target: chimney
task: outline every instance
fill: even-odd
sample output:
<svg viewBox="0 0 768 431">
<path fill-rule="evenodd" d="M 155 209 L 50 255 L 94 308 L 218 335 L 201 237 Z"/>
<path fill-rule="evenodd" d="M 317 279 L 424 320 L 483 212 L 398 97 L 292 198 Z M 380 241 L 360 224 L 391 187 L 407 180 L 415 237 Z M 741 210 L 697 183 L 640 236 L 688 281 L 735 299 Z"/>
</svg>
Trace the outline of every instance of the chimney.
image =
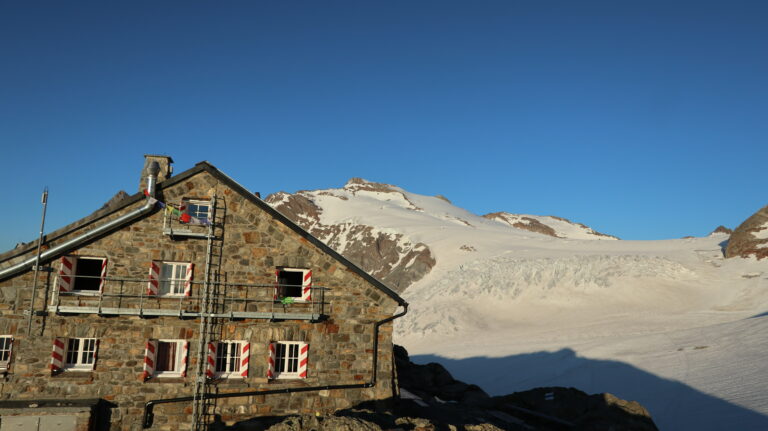
<svg viewBox="0 0 768 431">
<path fill-rule="evenodd" d="M 172 166 L 173 160 L 170 156 L 160 155 L 154 155 L 149 154 L 145 155 L 144 154 L 145 160 L 144 166 L 141 172 L 139 191 L 143 193 L 147 188 L 147 183 L 148 169 L 153 162 L 156 162 L 159 167 L 159 171 L 157 175 L 156 183 L 160 183 L 165 180 L 171 177 L 172 173 Z"/>
</svg>

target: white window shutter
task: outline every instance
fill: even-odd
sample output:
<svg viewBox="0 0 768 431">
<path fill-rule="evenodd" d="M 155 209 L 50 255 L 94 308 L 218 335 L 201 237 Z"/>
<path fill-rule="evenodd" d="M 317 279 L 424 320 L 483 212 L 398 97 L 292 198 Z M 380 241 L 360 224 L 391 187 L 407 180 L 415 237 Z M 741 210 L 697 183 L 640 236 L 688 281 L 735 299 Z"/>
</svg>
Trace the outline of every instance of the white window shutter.
<svg viewBox="0 0 768 431">
<path fill-rule="evenodd" d="M 158 295 L 159 290 L 160 270 L 160 266 L 158 261 L 151 261 L 149 273 L 149 281 L 147 291 L 147 295 L 154 296 Z"/>
<path fill-rule="evenodd" d="M 66 339 L 61 337 L 56 337 L 53 342 L 53 346 L 51 358 L 51 369 L 52 373 L 56 373 L 60 372 L 63 368 L 64 358 L 66 346 Z"/>
<path fill-rule="evenodd" d="M 298 372 L 300 378 L 307 378 L 308 351 L 308 343 L 299 343 L 299 357 Z"/>
<path fill-rule="evenodd" d="M 311 297 L 312 275 L 312 270 L 303 270 L 302 292 L 301 299 L 304 301 L 311 301 Z"/>
<path fill-rule="evenodd" d="M 269 351 L 268 358 L 267 379 L 274 379 L 276 354 L 276 343 L 270 343 L 268 349 Z"/>
<path fill-rule="evenodd" d="M 243 379 L 248 377 L 248 373 L 250 354 L 250 343 L 246 342 L 241 343 L 240 362 L 240 375 Z"/>
<path fill-rule="evenodd" d="M 68 256 L 63 256 L 61 259 L 61 266 L 58 278 L 58 286 L 59 292 L 70 292 L 72 289 L 73 278 L 75 274 L 76 257 Z"/>
<path fill-rule="evenodd" d="M 186 269 L 184 289 L 184 295 L 187 296 L 191 296 L 191 290 L 193 274 L 194 267 L 194 263 L 188 263 Z"/>
<path fill-rule="evenodd" d="M 158 340 L 149 340 L 146 345 L 142 377 L 142 380 L 145 381 L 149 379 L 154 375 L 155 371 L 156 365 L 155 366 L 158 344 Z"/>
</svg>

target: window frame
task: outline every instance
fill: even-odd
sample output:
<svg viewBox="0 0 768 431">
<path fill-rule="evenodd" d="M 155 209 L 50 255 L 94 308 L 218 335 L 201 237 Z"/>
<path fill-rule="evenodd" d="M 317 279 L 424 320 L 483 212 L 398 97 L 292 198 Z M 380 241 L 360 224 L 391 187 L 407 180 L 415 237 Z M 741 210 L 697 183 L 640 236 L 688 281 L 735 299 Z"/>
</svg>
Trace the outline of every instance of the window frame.
<svg viewBox="0 0 768 431">
<path fill-rule="evenodd" d="M 99 342 L 97 338 L 85 338 L 72 337 L 65 338 L 66 342 L 62 362 L 62 370 L 67 371 L 89 371 L 94 369 L 97 358 L 97 354 Z M 73 341 L 77 342 L 76 352 L 73 352 L 72 348 Z M 90 362 L 84 362 L 83 360 L 90 351 L 89 358 Z M 74 354 L 75 361 L 70 363 L 70 357 Z M 86 346 L 87 342 L 92 342 L 92 345 Z"/>
<path fill-rule="evenodd" d="M 184 353 L 189 353 L 184 351 L 184 344 L 188 340 L 176 339 L 156 339 L 157 345 L 157 350 L 155 358 L 155 365 L 152 377 L 169 378 L 178 378 L 183 377 L 184 372 L 183 365 Z M 175 371 L 162 370 L 158 370 L 160 361 L 158 359 L 160 355 L 161 344 L 170 344 L 175 342 L 176 346 L 174 364 Z"/>
<path fill-rule="evenodd" d="M 247 342 L 243 340 L 220 340 L 218 341 L 213 341 L 216 343 L 216 356 L 214 360 L 213 374 L 215 378 L 225 379 L 236 378 L 242 378 L 243 347 Z M 236 368 L 221 370 L 219 368 L 222 350 L 222 345 L 235 346 L 234 356 L 230 349 L 224 360 L 230 364 L 234 361 L 235 367 L 225 367 L 228 368 Z"/>
<path fill-rule="evenodd" d="M 310 302 L 311 295 L 312 277 L 312 270 L 308 268 L 280 267 L 276 268 L 275 281 L 276 285 L 275 292 L 275 300 L 279 301 L 283 298 L 293 298 L 293 302 L 298 302 L 303 303 Z M 280 272 L 290 272 L 301 273 L 300 277 L 302 281 L 299 285 L 284 285 L 280 283 Z M 284 295 L 284 291 L 288 288 L 284 286 L 298 286 L 299 290 L 299 296 L 290 296 Z M 304 295 L 304 286 L 303 279 L 309 275 L 309 282 L 310 290 L 309 295 Z"/>
<path fill-rule="evenodd" d="M 301 367 L 300 363 L 302 346 L 307 345 L 309 343 L 292 341 L 274 341 L 275 353 L 274 362 L 273 379 L 291 380 L 292 379 L 303 379 L 307 376 L 301 376 Z M 280 356 L 281 346 L 285 346 L 282 351 L 288 351 L 291 347 L 295 347 L 296 353 L 295 357 L 289 355 Z M 295 361 L 295 371 L 284 371 L 289 368 L 289 363 L 286 361 Z M 282 367 L 283 371 L 279 371 Z"/>
<path fill-rule="evenodd" d="M 11 335 L 0 335 L 0 372 L 6 372 L 9 370 L 12 359 L 13 351 L 14 337 Z M 6 359 L 2 359 L 5 355 Z"/>
<path fill-rule="evenodd" d="M 181 297 L 186 296 L 186 282 L 187 284 L 186 274 L 190 264 L 190 262 L 176 262 L 158 261 L 160 272 L 158 275 L 158 289 L 157 296 L 164 297 Z M 163 278 L 163 270 L 166 266 L 170 266 L 172 274 L 177 270 L 181 271 L 182 278 Z M 164 285 L 168 286 L 168 292 L 163 294 L 163 287 Z M 173 290 L 180 290 L 180 292 L 176 292 Z"/>
<path fill-rule="evenodd" d="M 61 263 L 62 267 L 58 275 L 59 279 L 57 287 L 57 292 L 62 293 L 86 296 L 98 296 L 102 293 L 106 279 L 106 265 L 109 263 L 107 257 L 89 256 L 70 255 L 61 257 L 64 259 L 73 259 L 71 273 L 66 273 L 63 266 L 64 262 Z M 78 279 L 82 279 L 83 275 L 78 275 L 78 268 L 80 260 L 86 260 L 101 261 L 101 269 L 97 276 L 84 276 L 90 279 L 99 279 L 99 285 L 98 289 L 82 289 L 78 288 Z M 63 291 L 62 292 L 62 277 L 70 277 L 69 290 Z"/>
<path fill-rule="evenodd" d="M 179 222 L 185 225 L 191 225 L 195 226 L 211 224 L 212 207 L 211 200 L 192 198 L 182 198 L 181 204 L 184 208 L 183 213 L 188 215 L 191 217 L 200 221 L 199 223 L 195 223 L 190 220 L 190 222 Z M 194 205 L 198 210 L 198 211 L 192 212 L 190 210 L 190 205 Z M 200 206 L 201 207 L 207 207 L 207 209 L 204 213 L 199 211 Z M 205 217 L 200 217 L 200 214 L 205 214 Z"/>
</svg>

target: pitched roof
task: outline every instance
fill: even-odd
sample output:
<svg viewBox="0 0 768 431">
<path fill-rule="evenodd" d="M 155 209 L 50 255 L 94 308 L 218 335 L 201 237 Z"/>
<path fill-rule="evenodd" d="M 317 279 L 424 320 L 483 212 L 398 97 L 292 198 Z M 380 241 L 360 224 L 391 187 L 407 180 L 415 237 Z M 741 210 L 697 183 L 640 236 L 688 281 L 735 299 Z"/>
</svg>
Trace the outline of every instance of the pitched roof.
<svg viewBox="0 0 768 431">
<path fill-rule="evenodd" d="M 206 161 L 198 163 L 192 168 L 169 178 L 157 185 L 158 189 L 170 187 L 202 172 L 208 173 L 235 191 L 283 224 L 364 279 L 401 305 L 404 306 L 408 303 L 395 292 L 383 283 L 350 261 L 295 223 L 234 180 Z M 143 193 L 137 193 L 120 201 L 116 204 L 99 210 L 71 224 L 57 230 L 45 236 L 45 242 L 53 241 L 87 225 L 94 223 L 122 209 L 145 199 Z M 0 254 L 0 262 L 5 261 L 32 251 L 36 248 L 37 240 L 13 250 Z"/>
</svg>

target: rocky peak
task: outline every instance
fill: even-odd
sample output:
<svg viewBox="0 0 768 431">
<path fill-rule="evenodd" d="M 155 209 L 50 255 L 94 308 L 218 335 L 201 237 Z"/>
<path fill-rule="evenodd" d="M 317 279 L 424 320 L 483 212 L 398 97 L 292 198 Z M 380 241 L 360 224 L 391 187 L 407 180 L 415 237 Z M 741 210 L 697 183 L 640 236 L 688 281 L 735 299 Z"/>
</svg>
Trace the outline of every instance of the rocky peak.
<svg viewBox="0 0 768 431">
<path fill-rule="evenodd" d="M 577 223 L 562 217 L 552 216 L 537 216 L 514 214 L 503 212 L 495 212 L 483 215 L 483 217 L 491 220 L 495 220 L 513 227 L 558 238 L 599 239 L 609 239 L 616 240 L 620 238 L 614 236 L 601 233 L 581 223 Z"/>
<path fill-rule="evenodd" d="M 353 177 L 345 184 L 344 189 L 354 194 L 359 191 L 380 192 L 389 193 L 398 191 L 396 187 L 390 184 L 373 182 L 357 177 Z"/>
<path fill-rule="evenodd" d="M 727 258 L 738 257 L 748 257 L 753 256 L 759 259 L 768 257 L 768 206 L 765 206 L 752 215 L 737 227 L 732 233 L 725 252 Z"/>
<path fill-rule="evenodd" d="M 733 230 L 726 227 L 722 225 L 720 225 L 709 234 L 711 235 L 720 233 L 729 235 L 733 233 Z"/>
</svg>

